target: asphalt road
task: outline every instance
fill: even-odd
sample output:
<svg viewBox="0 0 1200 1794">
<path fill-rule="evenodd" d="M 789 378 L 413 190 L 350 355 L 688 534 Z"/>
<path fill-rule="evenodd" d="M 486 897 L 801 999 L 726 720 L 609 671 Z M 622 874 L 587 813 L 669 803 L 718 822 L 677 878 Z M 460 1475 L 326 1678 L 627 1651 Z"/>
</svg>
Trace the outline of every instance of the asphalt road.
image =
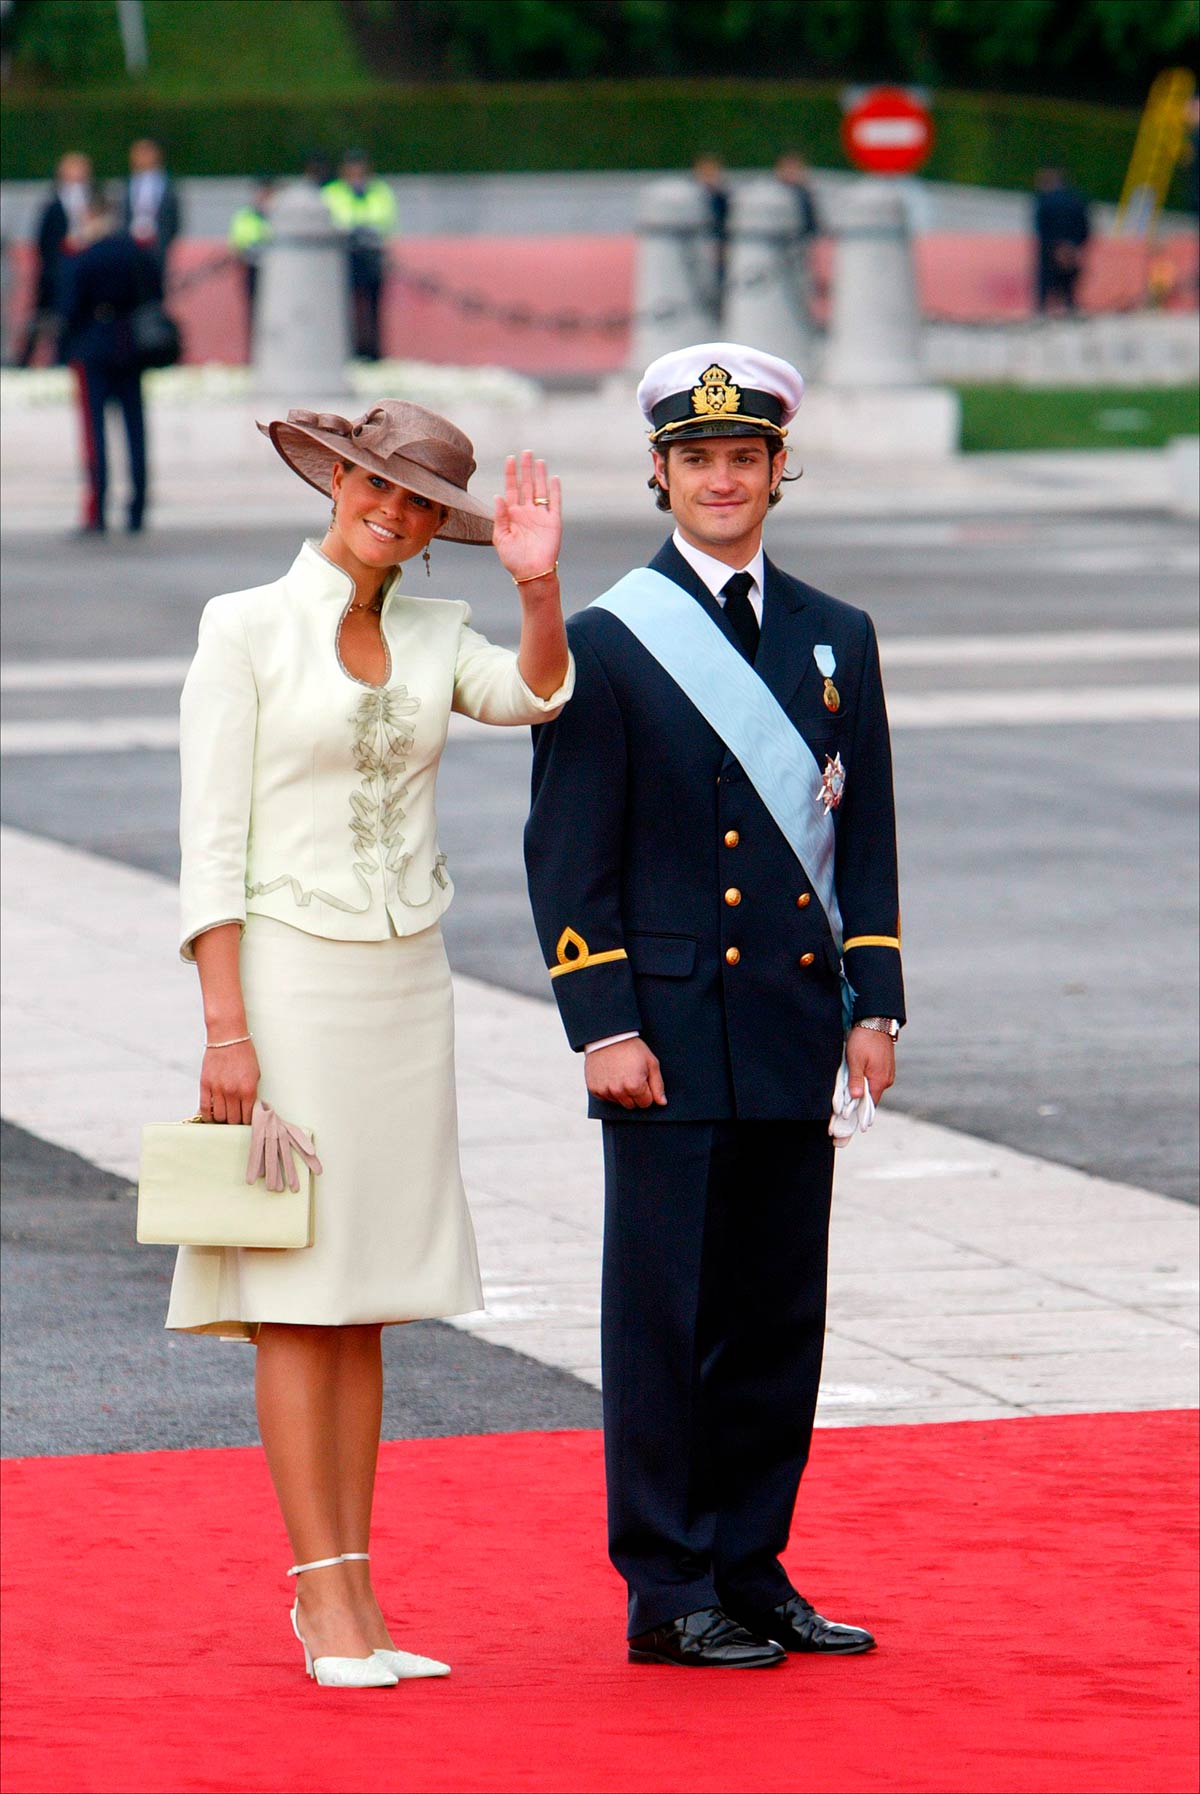
<svg viewBox="0 0 1200 1794">
<path fill-rule="evenodd" d="M 1196 1200 L 1196 724 L 1156 701 L 1195 681 L 1194 655 L 1138 645 L 1147 632 L 1195 630 L 1197 553 L 1193 528 L 1164 516 L 803 524 L 801 487 L 770 525 L 770 552 L 793 572 L 873 612 L 881 635 L 890 697 L 905 723 L 895 733 L 910 1024 L 902 1040 L 895 1103 L 908 1112 L 1183 1199 Z M 233 532 L 86 543 L 13 538 L 4 543 L 4 640 L 7 663 L 188 655 L 201 605 L 211 593 L 274 577 L 296 547 L 291 532 Z M 549 1000 L 526 906 L 519 852 L 529 768 L 524 740 L 452 742 L 441 780 L 442 835 L 459 893 L 445 925 L 456 968 Z M 16 752 L 4 761 L 3 820 L 172 877 L 176 871 L 174 753 L 94 751 L 84 743 L 72 752 Z M 86 737 L 87 719 L 172 714 L 173 688 L 76 686 L 7 693 L 5 724 L 69 722 Z M 477 624 L 499 641 L 515 639 L 513 589 L 488 551 L 437 546 L 434 578 L 408 574 L 422 594 L 471 597 Z M 577 606 L 653 550 L 665 532 L 651 513 L 638 527 L 574 526 L 563 557 L 566 598 Z M 932 724 L 946 699 L 992 703 L 993 721 Z M 1095 711 L 1096 689 L 1134 703 L 1123 721 Z M 1063 720 L 1082 699 L 1085 721 Z M 1123 631 L 1104 650 L 1098 631 Z"/>
</svg>

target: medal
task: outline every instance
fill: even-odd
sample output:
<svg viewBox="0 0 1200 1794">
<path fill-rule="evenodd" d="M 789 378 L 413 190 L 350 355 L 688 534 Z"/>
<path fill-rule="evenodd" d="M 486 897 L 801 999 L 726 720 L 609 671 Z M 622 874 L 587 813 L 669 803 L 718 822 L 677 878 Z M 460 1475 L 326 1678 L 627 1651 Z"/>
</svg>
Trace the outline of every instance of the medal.
<svg viewBox="0 0 1200 1794">
<path fill-rule="evenodd" d="M 836 668 L 836 660 L 832 647 L 826 643 L 814 646 L 813 655 L 819 671 L 823 678 L 823 702 L 828 711 L 835 714 L 840 708 L 840 695 L 833 681 L 833 675 Z"/>
<path fill-rule="evenodd" d="M 843 797 L 846 778 L 846 772 L 839 753 L 832 756 L 827 755 L 825 767 L 822 774 L 822 787 L 816 801 L 822 805 L 827 816 L 839 808 Z"/>
</svg>

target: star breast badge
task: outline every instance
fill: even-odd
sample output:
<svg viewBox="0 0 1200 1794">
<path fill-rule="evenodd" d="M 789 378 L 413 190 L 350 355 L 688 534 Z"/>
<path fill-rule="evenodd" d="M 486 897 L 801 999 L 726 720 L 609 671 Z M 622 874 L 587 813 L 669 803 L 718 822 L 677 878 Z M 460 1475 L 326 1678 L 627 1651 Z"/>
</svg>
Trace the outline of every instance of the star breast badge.
<svg viewBox="0 0 1200 1794">
<path fill-rule="evenodd" d="M 699 384 L 693 390 L 691 395 L 694 413 L 701 416 L 738 415 L 741 396 L 739 387 L 730 383 L 729 373 L 715 363 L 702 373 Z"/>
<path fill-rule="evenodd" d="M 829 815 L 840 807 L 844 793 L 846 774 L 839 752 L 832 756 L 826 756 L 826 762 L 822 775 L 822 784 L 821 791 L 816 801 L 823 805 L 825 815 Z"/>
</svg>

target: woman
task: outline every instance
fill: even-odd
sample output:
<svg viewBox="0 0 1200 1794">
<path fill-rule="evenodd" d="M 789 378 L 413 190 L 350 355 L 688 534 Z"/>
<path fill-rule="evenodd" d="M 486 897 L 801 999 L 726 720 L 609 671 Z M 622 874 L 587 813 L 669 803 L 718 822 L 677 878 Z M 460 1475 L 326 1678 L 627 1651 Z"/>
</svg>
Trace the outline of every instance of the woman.
<svg viewBox="0 0 1200 1794">
<path fill-rule="evenodd" d="M 529 454 L 509 463 L 493 517 L 465 488 L 475 465 L 469 440 L 450 423 L 419 406 L 389 399 L 355 421 L 297 410 L 265 430 L 293 471 L 333 499 L 332 519 L 320 548 L 308 542 L 280 581 L 213 599 L 206 607 L 181 709 L 183 956 L 198 966 L 208 1040 L 201 1075 L 201 1114 L 217 1123 L 249 1123 L 258 1091 L 287 1120 L 313 1132 L 323 1171 L 315 1180 L 314 1244 L 301 1251 L 180 1248 L 167 1327 L 257 1342 L 256 1398 L 261 1435 L 296 1561 L 295 1625 L 310 1673 L 327 1686 L 390 1686 L 404 1676 L 448 1673 L 447 1666 L 395 1650 L 371 1586 L 367 1552 L 381 1418 L 381 1326 L 472 1311 L 483 1305 L 475 1248 L 457 1157 L 451 984 L 438 921 L 453 892 L 435 830 L 434 783 L 452 709 L 492 724 L 527 724 L 556 716 L 573 685 L 556 572 L 562 520 L 559 486 Z M 468 605 L 401 595 L 400 564 L 428 552 L 432 538 L 494 544 L 521 597 L 520 653 L 494 646 L 470 628 Z"/>
</svg>

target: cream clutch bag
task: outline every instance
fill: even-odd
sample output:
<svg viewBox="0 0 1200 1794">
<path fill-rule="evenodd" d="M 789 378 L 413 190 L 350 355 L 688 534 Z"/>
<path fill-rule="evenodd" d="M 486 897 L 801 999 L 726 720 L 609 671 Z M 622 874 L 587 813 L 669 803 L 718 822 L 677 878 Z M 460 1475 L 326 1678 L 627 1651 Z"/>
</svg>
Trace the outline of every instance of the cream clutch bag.
<svg viewBox="0 0 1200 1794">
<path fill-rule="evenodd" d="M 310 1136 L 261 1103 L 255 1106 L 252 1126 L 205 1124 L 196 1119 L 178 1124 L 149 1124 L 142 1129 L 136 1236 L 139 1243 L 286 1249 L 309 1247 L 313 1237 L 313 1179 L 322 1169 Z M 294 1154 L 303 1160 L 297 1171 Z"/>
</svg>

